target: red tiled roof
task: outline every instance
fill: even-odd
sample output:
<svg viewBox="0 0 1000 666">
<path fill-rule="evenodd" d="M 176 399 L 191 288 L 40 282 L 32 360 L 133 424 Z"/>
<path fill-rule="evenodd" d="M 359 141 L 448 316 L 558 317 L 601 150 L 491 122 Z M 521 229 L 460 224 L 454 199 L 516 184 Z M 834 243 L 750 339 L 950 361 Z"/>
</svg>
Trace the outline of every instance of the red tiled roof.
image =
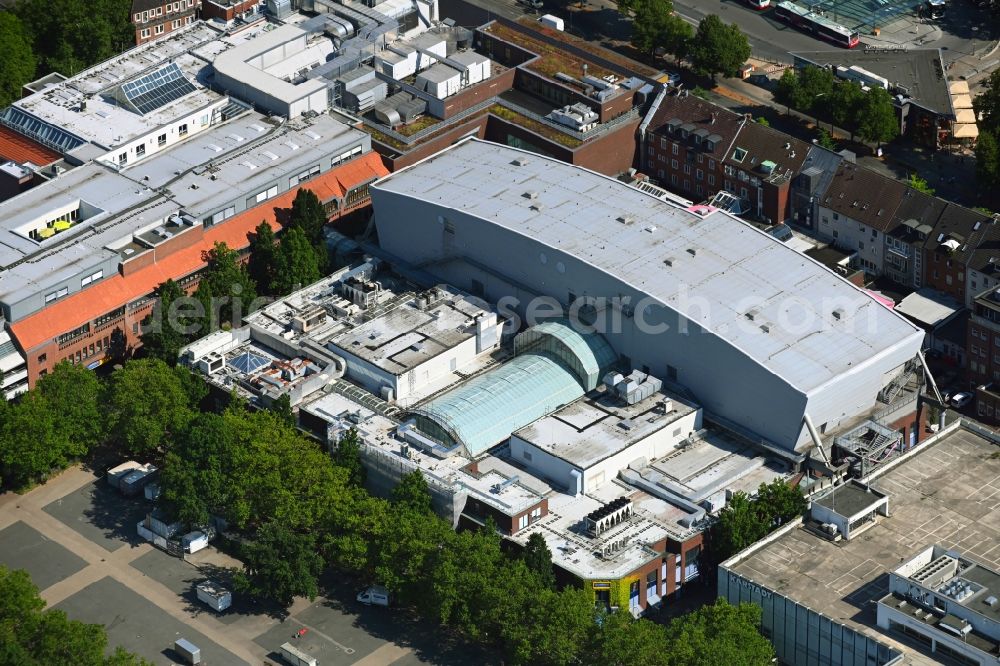
<svg viewBox="0 0 1000 666">
<path fill-rule="evenodd" d="M 249 236 L 262 220 L 267 222 L 277 231 L 281 229 L 277 211 L 290 208 L 299 187 L 288 191 L 262 205 L 245 211 L 225 222 L 208 228 L 200 242 L 171 254 L 156 263 L 138 270 L 127 277 L 118 274 L 100 282 L 95 286 L 76 293 L 10 326 L 13 335 L 25 351 L 29 350 L 83 324 L 152 292 L 167 279 L 180 279 L 205 267 L 202 255 L 219 241 L 234 249 L 243 249 L 249 245 Z M 378 155 L 372 152 L 306 182 L 303 187 L 314 191 L 322 201 L 342 196 L 352 188 L 388 174 Z"/>
<path fill-rule="evenodd" d="M 30 162 L 38 166 L 46 166 L 60 159 L 60 154 L 4 126 L 0 126 L 0 158 L 18 163 Z"/>
</svg>

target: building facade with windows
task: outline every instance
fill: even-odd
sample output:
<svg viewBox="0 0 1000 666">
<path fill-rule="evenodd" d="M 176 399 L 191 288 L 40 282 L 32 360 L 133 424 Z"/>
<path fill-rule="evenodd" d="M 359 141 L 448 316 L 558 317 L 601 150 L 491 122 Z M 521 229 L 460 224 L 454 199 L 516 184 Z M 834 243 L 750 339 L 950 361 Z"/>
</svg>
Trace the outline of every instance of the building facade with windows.
<svg viewBox="0 0 1000 666">
<path fill-rule="evenodd" d="M 135 30 L 135 45 L 140 45 L 159 39 L 196 21 L 201 8 L 202 0 L 173 0 L 167 3 L 160 0 L 132 0 L 131 12 L 132 24 Z"/>
<path fill-rule="evenodd" d="M 653 105 L 640 136 L 640 168 L 660 185 L 697 202 L 707 200 L 722 189 L 739 198 L 742 215 L 771 224 L 782 223 L 791 217 L 789 202 L 791 179 L 800 169 L 807 155 L 808 145 L 740 115 L 702 100 L 680 89 L 667 94 Z"/>
</svg>

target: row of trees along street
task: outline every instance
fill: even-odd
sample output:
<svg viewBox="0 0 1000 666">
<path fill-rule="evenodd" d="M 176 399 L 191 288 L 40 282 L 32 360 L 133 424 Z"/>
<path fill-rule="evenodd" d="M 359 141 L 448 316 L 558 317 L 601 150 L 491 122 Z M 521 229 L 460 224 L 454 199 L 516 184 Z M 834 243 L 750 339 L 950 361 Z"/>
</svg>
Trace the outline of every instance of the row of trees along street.
<svg viewBox="0 0 1000 666">
<path fill-rule="evenodd" d="M 426 622 L 445 627 L 453 638 L 479 643 L 503 654 L 511 664 L 695 665 L 725 662 L 752 666 L 770 664 L 773 649 L 759 632 L 760 610 L 752 606 L 731 607 L 722 601 L 663 625 L 623 613 L 596 612 L 592 595 L 577 587 L 556 587 L 549 550 L 539 535 L 520 554 L 506 554 L 494 525 L 461 533 L 433 513 L 425 478 L 418 472 L 405 476 L 389 500 L 370 495 L 365 489 L 357 434 L 347 434 L 332 456 L 293 427 L 284 414 L 251 410 L 236 397 L 222 413 L 199 412 L 197 406 L 206 392 L 202 381 L 183 368 L 171 368 L 157 358 L 127 361 L 104 382 L 84 368 L 62 363 L 17 403 L 2 407 L 4 473 L 30 473 L 41 479 L 43 469 L 60 467 L 102 445 L 122 458 L 135 457 L 157 463 L 162 469 L 163 506 L 171 515 L 193 526 L 204 525 L 212 514 L 224 518 L 230 526 L 224 546 L 245 564 L 236 575 L 236 590 L 286 606 L 297 596 L 315 597 L 322 592 L 319 581 L 325 570 L 348 580 L 385 584 L 399 604 Z M 59 460 L 37 456 L 58 450 Z"/>
<path fill-rule="evenodd" d="M 837 79 L 830 69 L 808 66 L 797 71 L 792 68 L 786 69 L 779 80 L 773 96 L 777 103 L 798 111 L 826 121 L 849 132 L 852 142 L 856 135 L 866 142 L 879 144 L 888 143 L 899 135 L 899 122 L 889 92 L 877 86 L 872 86 L 868 92 L 864 91 L 858 83 Z"/>
<path fill-rule="evenodd" d="M 716 15 L 710 15 L 704 18 L 695 29 L 675 12 L 671 0 L 619 0 L 619 10 L 624 14 L 631 13 L 633 17 L 632 43 L 635 48 L 646 54 L 661 53 L 670 54 L 678 60 L 687 60 L 696 73 L 713 78 L 717 75 L 734 78 L 751 55 L 751 47 L 748 39 L 735 24 L 727 25 Z"/>
</svg>

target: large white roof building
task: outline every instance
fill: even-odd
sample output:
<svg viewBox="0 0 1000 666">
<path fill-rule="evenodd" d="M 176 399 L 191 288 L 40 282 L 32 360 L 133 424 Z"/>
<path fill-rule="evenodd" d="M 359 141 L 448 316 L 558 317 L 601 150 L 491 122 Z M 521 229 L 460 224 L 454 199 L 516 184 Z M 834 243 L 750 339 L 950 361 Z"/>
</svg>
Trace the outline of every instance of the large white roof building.
<svg viewBox="0 0 1000 666">
<path fill-rule="evenodd" d="M 804 422 L 808 415 L 821 437 L 874 407 L 879 392 L 921 348 L 921 331 L 815 261 L 724 212 L 704 207 L 684 208 L 660 200 L 616 180 L 542 156 L 478 140 L 469 140 L 384 179 L 372 188 L 378 237 L 386 250 L 457 286 L 495 301 L 514 296 L 512 310 L 522 317 L 532 314 L 532 299 L 546 295 L 565 308 L 580 298 L 599 299 L 580 309 L 585 321 L 592 321 L 627 364 L 675 381 L 689 388 L 707 411 L 730 420 L 779 445 L 801 451 L 812 441 Z"/>
</svg>

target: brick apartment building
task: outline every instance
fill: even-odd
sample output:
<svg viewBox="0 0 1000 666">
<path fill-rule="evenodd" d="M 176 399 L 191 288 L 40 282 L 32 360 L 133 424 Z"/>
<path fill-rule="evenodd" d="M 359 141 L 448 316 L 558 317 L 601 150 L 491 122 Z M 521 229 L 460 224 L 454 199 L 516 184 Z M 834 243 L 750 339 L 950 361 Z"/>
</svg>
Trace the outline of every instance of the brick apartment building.
<svg viewBox="0 0 1000 666">
<path fill-rule="evenodd" d="M 133 26 L 135 30 L 135 42 L 137 46 L 164 36 L 172 31 L 191 24 L 196 20 L 198 13 L 201 9 L 201 0 L 174 0 L 170 2 L 164 2 L 160 0 L 133 0 L 131 12 Z"/>
<path fill-rule="evenodd" d="M 791 179 L 799 172 L 807 156 L 809 145 L 740 115 L 678 91 L 664 97 L 652 114 L 647 130 L 640 138 L 641 169 L 663 186 L 695 201 L 704 201 L 722 189 L 740 198 L 745 216 L 771 223 L 781 223 L 792 217 L 789 203 Z"/>
<path fill-rule="evenodd" d="M 265 4 L 264 0 L 201 0 L 201 17 L 205 20 L 217 20 L 229 23 L 237 19 L 251 20 L 263 13 Z"/>
</svg>

